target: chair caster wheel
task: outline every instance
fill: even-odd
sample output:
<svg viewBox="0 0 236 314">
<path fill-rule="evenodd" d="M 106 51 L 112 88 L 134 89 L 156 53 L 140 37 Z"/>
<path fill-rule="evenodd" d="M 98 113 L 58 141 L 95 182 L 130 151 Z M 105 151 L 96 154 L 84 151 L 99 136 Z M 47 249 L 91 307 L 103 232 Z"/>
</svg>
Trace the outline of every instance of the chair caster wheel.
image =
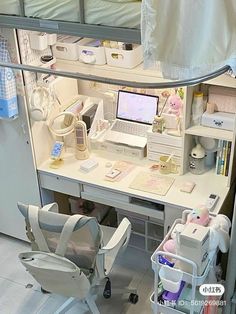
<svg viewBox="0 0 236 314">
<path fill-rule="evenodd" d="M 47 294 L 50 293 L 50 292 L 46 290 L 41 287 L 41 291 L 43 294 Z"/>
<path fill-rule="evenodd" d="M 111 283 L 109 278 L 107 278 L 107 281 L 104 289 L 103 296 L 103 297 L 107 299 L 111 297 Z"/>
<path fill-rule="evenodd" d="M 137 294 L 131 293 L 129 296 L 129 302 L 133 304 L 136 304 L 137 303 L 139 298 Z"/>
</svg>

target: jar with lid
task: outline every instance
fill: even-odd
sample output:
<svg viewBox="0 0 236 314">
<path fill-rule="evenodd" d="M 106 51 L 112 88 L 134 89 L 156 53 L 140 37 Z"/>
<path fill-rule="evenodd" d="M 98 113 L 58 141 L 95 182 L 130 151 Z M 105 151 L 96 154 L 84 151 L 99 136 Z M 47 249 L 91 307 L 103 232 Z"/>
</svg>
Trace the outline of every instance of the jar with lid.
<svg viewBox="0 0 236 314">
<path fill-rule="evenodd" d="M 198 174 L 198 175 L 203 173 L 206 171 L 205 162 L 205 158 L 206 156 L 204 148 L 199 144 L 197 144 L 191 151 L 190 155 L 189 156 L 189 171 L 194 174 Z"/>
<path fill-rule="evenodd" d="M 194 92 L 192 106 L 192 125 L 198 125 L 200 124 L 202 115 L 204 111 L 203 93 L 201 92 Z"/>
<path fill-rule="evenodd" d="M 158 133 L 162 133 L 164 130 L 164 126 L 165 122 L 163 117 L 156 115 L 154 118 L 152 125 L 152 132 Z"/>
</svg>

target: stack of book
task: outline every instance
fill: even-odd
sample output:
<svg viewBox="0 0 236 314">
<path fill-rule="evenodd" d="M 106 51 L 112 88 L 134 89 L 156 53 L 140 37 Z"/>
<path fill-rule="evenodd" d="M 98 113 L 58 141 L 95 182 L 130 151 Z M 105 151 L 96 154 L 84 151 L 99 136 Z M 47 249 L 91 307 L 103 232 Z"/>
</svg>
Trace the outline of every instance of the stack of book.
<svg viewBox="0 0 236 314">
<path fill-rule="evenodd" d="M 229 141 L 223 140 L 219 140 L 218 149 L 217 148 L 216 167 L 216 174 L 225 175 L 223 176 L 228 176 L 229 166 L 230 160 L 231 146 L 231 142 Z"/>
</svg>

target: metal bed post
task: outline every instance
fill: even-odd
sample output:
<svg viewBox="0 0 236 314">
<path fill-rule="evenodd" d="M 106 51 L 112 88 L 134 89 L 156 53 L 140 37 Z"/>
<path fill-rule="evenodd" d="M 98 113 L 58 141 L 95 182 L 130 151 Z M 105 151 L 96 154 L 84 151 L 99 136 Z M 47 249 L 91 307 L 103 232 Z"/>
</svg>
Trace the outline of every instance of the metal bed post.
<svg viewBox="0 0 236 314">
<path fill-rule="evenodd" d="M 80 22 L 81 24 L 85 24 L 85 12 L 84 8 L 85 10 L 84 4 L 84 0 L 79 0 L 80 17 Z"/>
<path fill-rule="evenodd" d="M 229 250 L 227 268 L 226 279 L 225 296 L 224 298 L 226 302 L 226 306 L 224 307 L 223 312 L 225 314 L 233 314 L 236 312 L 233 312 L 233 307 L 235 310 L 235 305 L 236 301 L 235 299 L 236 293 L 234 293 L 235 289 L 236 277 L 236 195 L 235 193 L 234 206 L 232 224 L 230 239 L 230 246 Z"/>
<path fill-rule="evenodd" d="M 21 16 L 25 17 L 25 11 L 24 4 L 24 0 L 19 0 L 20 6 L 20 10 Z"/>
</svg>

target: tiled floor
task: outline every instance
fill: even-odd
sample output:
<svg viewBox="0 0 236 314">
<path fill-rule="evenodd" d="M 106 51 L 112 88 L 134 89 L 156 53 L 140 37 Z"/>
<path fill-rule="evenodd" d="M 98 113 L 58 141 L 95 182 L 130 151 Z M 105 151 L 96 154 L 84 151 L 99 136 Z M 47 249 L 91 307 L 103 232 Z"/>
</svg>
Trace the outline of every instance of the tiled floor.
<svg viewBox="0 0 236 314">
<path fill-rule="evenodd" d="M 18 253 L 30 250 L 29 244 L 0 234 L 0 314 L 53 314 L 66 299 L 61 296 L 50 294 L 42 294 L 39 286 L 30 275 L 25 270 L 18 260 Z M 128 247 L 124 254 L 119 257 L 117 263 L 114 267 L 111 276 L 112 284 L 120 286 L 130 285 L 128 286 L 138 288 L 139 301 L 135 306 L 127 302 L 127 295 L 113 295 L 111 299 L 106 300 L 102 296 L 98 296 L 96 302 L 101 314 L 147 314 L 152 313 L 150 306 L 149 299 L 153 285 L 153 274 L 151 268 L 150 255 L 134 248 Z M 90 312 L 84 312 L 77 304 L 67 314 L 87 314 Z"/>
</svg>

